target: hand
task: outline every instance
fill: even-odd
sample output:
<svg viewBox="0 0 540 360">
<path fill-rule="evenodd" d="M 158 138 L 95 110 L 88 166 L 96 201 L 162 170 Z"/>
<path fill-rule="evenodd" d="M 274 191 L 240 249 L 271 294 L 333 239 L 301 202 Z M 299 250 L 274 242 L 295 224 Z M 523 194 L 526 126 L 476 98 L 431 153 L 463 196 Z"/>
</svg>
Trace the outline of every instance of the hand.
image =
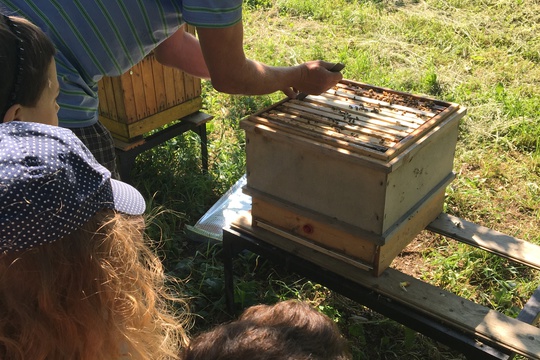
<svg viewBox="0 0 540 360">
<path fill-rule="evenodd" d="M 281 90 L 285 95 L 291 98 L 295 98 L 301 91 L 301 93 L 318 95 L 333 87 L 338 82 L 343 78 L 342 74 L 339 72 L 328 71 L 336 64 L 320 60 L 316 60 L 307 62 L 298 66 L 300 69 L 300 75 L 296 84 L 291 87 L 286 88 Z"/>
</svg>

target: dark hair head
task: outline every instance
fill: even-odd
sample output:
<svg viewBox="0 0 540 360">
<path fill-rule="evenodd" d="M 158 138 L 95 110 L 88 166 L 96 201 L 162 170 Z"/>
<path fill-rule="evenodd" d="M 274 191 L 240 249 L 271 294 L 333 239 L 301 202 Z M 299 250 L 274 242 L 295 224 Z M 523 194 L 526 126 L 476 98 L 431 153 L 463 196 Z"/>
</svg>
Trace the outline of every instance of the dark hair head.
<svg viewBox="0 0 540 360">
<path fill-rule="evenodd" d="M 3 79 L 0 83 L 0 119 L 2 119 L 8 108 L 15 104 L 19 104 L 30 107 L 35 106 L 48 81 L 47 70 L 56 51 L 52 42 L 41 29 L 23 18 L 11 16 L 9 17 L 2 15 L 0 19 L 0 67 Z"/>
<path fill-rule="evenodd" d="M 183 355 L 183 360 L 235 360 L 239 359 L 262 360 L 350 360 L 351 356 L 346 340 L 342 337 L 338 328 L 332 320 L 303 302 L 289 300 L 272 305 L 257 305 L 246 310 L 238 320 L 218 326 L 194 338 Z"/>
</svg>

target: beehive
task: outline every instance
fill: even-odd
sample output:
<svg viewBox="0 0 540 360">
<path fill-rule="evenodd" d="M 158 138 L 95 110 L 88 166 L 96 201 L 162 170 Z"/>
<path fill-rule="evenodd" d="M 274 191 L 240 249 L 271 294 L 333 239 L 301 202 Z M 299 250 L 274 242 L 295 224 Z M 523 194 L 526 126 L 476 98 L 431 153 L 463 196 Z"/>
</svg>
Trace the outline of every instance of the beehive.
<svg viewBox="0 0 540 360">
<path fill-rule="evenodd" d="M 259 226 L 328 249 L 353 261 L 363 268 L 379 275 L 414 237 L 442 211 L 446 186 L 455 178 L 452 171 L 459 121 L 467 111 L 459 105 L 347 80 L 343 80 L 334 88 L 319 96 L 309 96 L 302 101 L 286 99 L 244 119 L 240 126 L 246 131 L 247 183 L 244 191 L 252 196 L 253 227 Z"/>
<path fill-rule="evenodd" d="M 200 79 L 173 68 L 163 66 L 155 60 L 153 53 L 151 53 L 128 71 L 119 77 L 104 77 L 98 82 L 99 109 L 99 119 L 111 132 L 115 138 L 128 143 L 153 130 L 200 110 L 202 105 Z M 188 26 L 188 31 L 193 33 L 193 28 Z"/>
</svg>

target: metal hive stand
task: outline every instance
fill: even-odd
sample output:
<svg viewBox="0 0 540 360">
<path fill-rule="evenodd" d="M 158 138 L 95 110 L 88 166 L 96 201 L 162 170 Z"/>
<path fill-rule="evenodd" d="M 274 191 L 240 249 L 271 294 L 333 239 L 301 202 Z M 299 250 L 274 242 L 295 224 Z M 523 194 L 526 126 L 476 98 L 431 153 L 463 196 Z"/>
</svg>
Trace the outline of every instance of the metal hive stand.
<svg viewBox="0 0 540 360">
<path fill-rule="evenodd" d="M 234 314 L 234 294 L 233 259 L 241 250 L 248 250 L 261 255 L 269 260 L 316 282 L 434 339 L 459 350 L 471 359 L 512 359 L 517 353 L 532 359 L 540 359 L 540 330 L 537 326 L 540 314 L 540 286 L 534 293 L 516 320 L 392 269 L 388 269 L 378 278 L 366 272 L 328 256 L 311 248 L 306 248 L 263 229 L 250 228 L 250 219 L 242 218 L 223 230 L 223 245 L 225 288 L 228 310 Z M 540 247 L 443 213 L 428 226 L 428 230 L 483 249 L 540 270 Z M 399 285 L 405 282 L 410 285 L 404 291 Z"/>
<path fill-rule="evenodd" d="M 191 130 L 196 132 L 199 136 L 201 140 L 201 158 L 203 171 L 208 171 L 208 155 L 207 144 L 206 123 L 214 117 L 199 111 L 183 118 L 177 123 L 144 138 L 142 137 L 137 141 L 126 143 L 115 138 L 116 153 L 119 166 L 119 171 L 121 179 L 126 182 L 130 182 L 130 172 L 135 162 L 136 157 L 141 153 L 184 133 Z"/>
</svg>

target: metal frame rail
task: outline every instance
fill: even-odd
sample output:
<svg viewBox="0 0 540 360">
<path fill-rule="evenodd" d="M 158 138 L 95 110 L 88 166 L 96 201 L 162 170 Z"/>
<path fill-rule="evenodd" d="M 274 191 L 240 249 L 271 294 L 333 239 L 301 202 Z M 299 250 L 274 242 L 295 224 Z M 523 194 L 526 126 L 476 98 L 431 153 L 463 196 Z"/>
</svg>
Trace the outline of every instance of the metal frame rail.
<svg viewBox="0 0 540 360">
<path fill-rule="evenodd" d="M 137 155 L 181 134 L 191 130 L 197 133 L 201 140 L 201 158 L 203 171 L 208 171 L 208 153 L 207 144 L 206 123 L 214 117 L 199 111 L 183 118 L 177 123 L 144 138 L 139 142 L 132 144 L 116 143 L 116 154 L 118 159 L 120 176 L 123 181 L 130 182 L 130 172 Z"/>
<path fill-rule="evenodd" d="M 260 255 L 274 263 L 318 283 L 410 328 L 462 352 L 468 359 L 511 359 L 515 356 L 514 352 L 496 343 L 476 338 L 440 320 L 410 306 L 404 301 L 388 298 L 375 289 L 359 282 L 343 276 L 297 254 L 293 251 L 288 251 L 263 240 L 260 236 L 232 224 L 223 230 L 223 252 L 225 287 L 225 294 L 228 312 L 235 313 L 234 292 L 233 259 L 244 249 Z M 527 303 L 517 319 L 532 324 L 538 323 L 540 304 L 540 286 Z"/>
</svg>

